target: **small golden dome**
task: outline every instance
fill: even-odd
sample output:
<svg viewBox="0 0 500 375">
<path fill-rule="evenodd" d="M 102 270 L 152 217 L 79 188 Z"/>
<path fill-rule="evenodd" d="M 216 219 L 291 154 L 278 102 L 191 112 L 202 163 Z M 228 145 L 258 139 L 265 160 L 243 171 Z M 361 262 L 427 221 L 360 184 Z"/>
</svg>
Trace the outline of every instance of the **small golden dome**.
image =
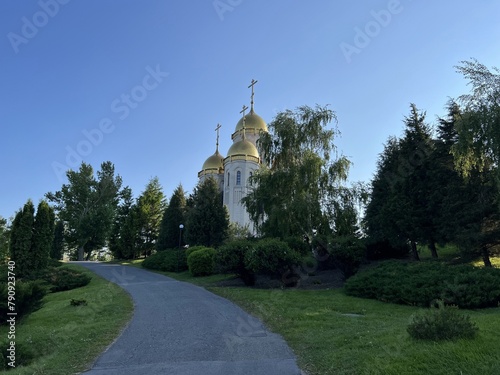
<svg viewBox="0 0 500 375">
<path fill-rule="evenodd" d="M 217 169 L 218 171 L 221 167 L 223 170 L 223 162 L 224 158 L 217 150 L 213 155 L 206 159 L 206 160 L 203 165 L 202 170 L 213 169 Z"/>
<path fill-rule="evenodd" d="M 257 149 L 254 144 L 245 139 L 244 139 L 234 143 L 233 144 L 228 151 L 228 157 L 233 156 L 241 155 L 244 156 L 251 156 L 257 158 L 259 158 L 259 154 Z"/>
<path fill-rule="evenodd" d="M 255 113 L 252 108 L 249 114 L 245 115 L 245 128 L 249 130 L 251 129 L 255 129 L 257 133 L 257 135 L 260 130 L 267 132 L 268 132 L 267 124 L 265 122 L 260 116 Z M 235 132 L 237 132 L 243 129 L 243 118 L 241 118 L 237 124 L 236 127 Z"/>
</svg>

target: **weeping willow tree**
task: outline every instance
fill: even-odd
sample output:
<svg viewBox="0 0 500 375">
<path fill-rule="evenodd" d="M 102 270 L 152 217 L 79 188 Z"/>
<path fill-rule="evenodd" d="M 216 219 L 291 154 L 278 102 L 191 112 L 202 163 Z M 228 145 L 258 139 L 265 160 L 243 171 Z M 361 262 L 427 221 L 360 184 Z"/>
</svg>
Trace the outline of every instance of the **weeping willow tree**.
<svg viewBox="0 0 500 375">
<path fill-rule="evenodd" d="M 457 167 L 466 177 L 474 169 L 481 171 L 491 169 L 497 173 L 497 178 L 500 174 L 500 70 L 494 66 L 491 70 L 474 59 L 470 61 L 462 61 L 460 65 L 456 67 L 458 72 L 462 74 L 471 87 L 471 92 L 459 98 L 463 108 L 462 115 L 457 125 L 458 141 L 453 150 Z"/>
<path fill-rule="evenodd" d="M 279 113 L 269 125 L 269 133 L 261 133 L 258 143 L 265 166 L 252 176 L 248 195 L 242 199 L 258 231 L 263 235 L 284 238 L 290 236 L 320 234 L 329 234 L 333 231 L 336 210 L 339 205 L 339 198 L 344 195 L 346 187 L 344 186 L 351 163 L 346 157 L 338 156 L 334 140 L 340 134 L 336 126 L 337 121 L 335 113 L 327 107 L 317 107 L 302 106 L 293 111 L 289 110 Z"/>
<path fill-rule="evenodd" d="M 462 74 L 471 87 L 470 94 L 462 95 L 459 99 L 462 105 L 462 113 L 457 123 L 456 130 L 458 135 L 456 144 L 452 148 L 457 169 L 465 176 L 469 184 L 475 187 L 474 192 L 477 196 L 475 208 L 478 216 L 474 222 L 473 236 L 468 236 L 467 246 L 480 250 L 485 266 L 491 266 L 490 255 L 493 252 L 500 254 L 500 70 L 494 66 L 491 70 L 473 58 L 471 61 L 462 61 L 460 65 L 456 67 L 458 72 Z"/>
</svg>

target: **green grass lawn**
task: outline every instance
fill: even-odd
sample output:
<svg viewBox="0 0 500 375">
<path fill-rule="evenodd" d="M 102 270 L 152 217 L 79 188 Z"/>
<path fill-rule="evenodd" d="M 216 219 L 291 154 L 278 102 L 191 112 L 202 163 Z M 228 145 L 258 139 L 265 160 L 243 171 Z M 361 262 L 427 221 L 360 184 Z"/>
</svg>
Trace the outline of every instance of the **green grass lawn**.
<svg viewBox="0 0 500 375">
<path fill-rule="evenodd" d="M 17 327 L 16 334 L 16 345 L 24 346 L 37 357 L 29 366 L 9 370 L 7 374 L 29 374 L 66 375 L 78 373 L 88 368 L 96 358 L 117 336 L 131 317 L 133 309 L 133 305 L 130 297 L 125 291 L 116 285 L 107 281 L 84 268 L 76 265 L 66 265 L 65 267 L 76 269 L 92 275 L 92 280 L 87 286 L 67 291 L 49 294 L 44 299 L 44 304 L 42 308 L 26 317 Z M 88 305 L 75 307 L 70 305 L 71 299 L 85 299 Z M 7 337 L 7 327 L 0 327 L 0 335 L 2 339 Z"/>
<path fill-rule="evenodd" d="M 403 306 L 345 296 L 341 290 L 263 290 L 243 288 L 213 288 L 208 289 L 235 302 L 264 321 L 271 330 L 282 335 L 298 356 L 300 367 L 310 374 L 409 374 L 500 374 L 500 336 L 497 331 L 500 326 L 500 308 L 468 312 L 480 328 L 479 336 L 474 341 L 464 341 L 437 343 L 431 342 L 418 342 L 411 339 L 406 331 L 410 318 L 419 309 L 408 306 Z"/>
<path fill-rule="evenodd" d="M 497 331 L 500 326 L 500 308 L 471 311 L 466 311 L 480 329 L 478 337 L 472 341 L 461 340 L 453 342 L 425 342 L 412 340 L 406 331 L 411 316 L 421 309 L 410 306 L 404 306 L 345 296 L 341 289 L 329 290 L 267 289 L 220 287 L 214 286 L 214 282 L 222 280 L 227 276 L 218 275 L 193 278 L 187 271 L 179 274 L 163 273 L 182 281 L 192 282 L 233 301 L 249 312 L 263 320 L 271 330 L 282 335 L 297 355 L 300 367 L 310 375 L 347 374 L 357 375 L 370 374 L 393 375 L 450 374 L 500 375 L 500 336 Z"/>
</svg>

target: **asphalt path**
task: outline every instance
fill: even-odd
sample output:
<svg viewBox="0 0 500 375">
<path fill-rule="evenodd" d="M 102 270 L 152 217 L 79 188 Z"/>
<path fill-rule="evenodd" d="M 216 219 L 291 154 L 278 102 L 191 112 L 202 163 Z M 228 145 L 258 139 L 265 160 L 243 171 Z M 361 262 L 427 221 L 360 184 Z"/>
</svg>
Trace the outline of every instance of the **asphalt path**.
<svg viewBox="0 0 500 375">
<path fill-rule="evenodd" d="M 192 284 L 177 281 L 168 277 L 137 268 L 97 262 L 77 262 L 82 266 L 115 283 L 127 291 L 134 301 L 134 315 L 129 324 L 119 337 L 97 360 L 92 367 L 85 375 L 122 375 L 143 374 L 160 375 L 298 375 L 302 373 L 297 366 L 295 356 L 282 337 L 267 330 L 260 321 L 248 314 L 231 302 Z"/>
</svg>

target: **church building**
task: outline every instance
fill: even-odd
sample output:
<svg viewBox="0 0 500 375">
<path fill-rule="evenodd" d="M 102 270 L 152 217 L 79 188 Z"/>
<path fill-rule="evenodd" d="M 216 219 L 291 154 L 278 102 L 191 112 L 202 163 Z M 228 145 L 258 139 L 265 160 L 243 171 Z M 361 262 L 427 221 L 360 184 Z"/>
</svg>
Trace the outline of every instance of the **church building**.
<svg viewBox="0 0 500 375">
<path fill-rule="evenodd" d="M 201 183 L 206 179 L 212 177 L 218 181 L 220 190 L 223 195 L 223 203 L 228 209 L 230 222 L 248 228 L 249 233 L 255 233 L 255 228 L 241 200 L 248 193 L 249 185 L 249 179 L 255 171 L 259 169 L 263 161 L 262 156 L 257 147 L 257 142 L 261 132 L 268 132 L 267 123 L 254 111 L 254 86 L 257 81 L 253 80 L 247 88 L 251 88 L 251 104 L 249 114 L 244 114 L 249 107 L 243 106 L 241 119 L 239 120 L 231 137 L 233 143 L 227 152 L 226 158 L 219 151 L 219 135 L 220 123 L 216 129 L 217 133 L 216 150 L 204 163 L 202 169 L 197 175 Z"/>
</svg>

